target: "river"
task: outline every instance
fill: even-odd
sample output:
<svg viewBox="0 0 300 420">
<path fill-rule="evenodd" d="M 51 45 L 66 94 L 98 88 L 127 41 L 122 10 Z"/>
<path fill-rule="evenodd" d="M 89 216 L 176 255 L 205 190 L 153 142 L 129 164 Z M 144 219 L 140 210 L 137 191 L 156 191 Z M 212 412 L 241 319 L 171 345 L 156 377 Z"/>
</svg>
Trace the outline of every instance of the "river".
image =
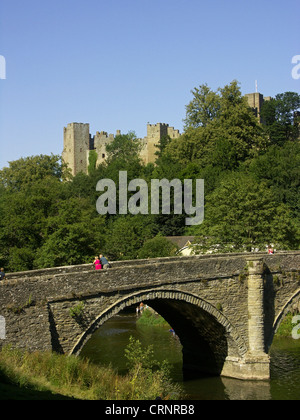
<svg viewBox="0 0 300 420">
<path fill-rule="evenodd" d="M 180 341 L 167 328 L 154 326 L 140 327 L 136 324 L 136 314 L 121 313 L 111 319 L 98 329 L 82 349 L 81 356 L 89 358 L 92 362 L 104 365 L 112 365 L 122 374 L 126 372 L 126 360 L 124 356 L 124 351 L 129 342 L 130 335 L 140 340 L 143 346 L 153 345 L 155 358 L 160 361 L 167 359 L 172 367 L 171 375 L 173 380 L 181 384 L 188 399 L 195 400 L 300 400 L 300 340 L 286 339 L 275 339 L 271 349 L 271 381 L 242 381 L 233 379 L 216 377 L 207 377 L 190 381 L 183 381 L 182 374 L 182 357 Z"/>
</svg>

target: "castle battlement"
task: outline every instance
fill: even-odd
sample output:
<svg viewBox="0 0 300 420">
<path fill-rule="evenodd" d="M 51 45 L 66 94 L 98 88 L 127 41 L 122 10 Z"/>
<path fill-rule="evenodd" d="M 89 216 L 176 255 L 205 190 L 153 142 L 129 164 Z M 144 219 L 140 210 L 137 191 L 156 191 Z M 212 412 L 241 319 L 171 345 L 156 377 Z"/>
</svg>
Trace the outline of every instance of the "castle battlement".
<svg viewBox="0 0 300 420">
<path fill-rule="evenodd" d="M 83 123 L 73 122 L 64 127 L 64 147 L 62 155 L 63 160 L 67 163 L 73 175 L 82 172 L 87 173 L 88 169 L 89 156 L 89 152 L 94 149 L 97 153 L 97 166 L 104 162 L 107 158 L 106 146 L 112 142 L 115 138 L 114 134 L 109 134 L 104 131 L 97 131 L 93 137 L 90 133 L 89 123 Z M 168 136 L 172 139 L 178 138 L 181 134 L 178 130 L 166 123 L 161 123 L 153 124 L 147 123 L 147 136 L 140 140 L 141 146 L 140 156 L 145 164 L 154 163 L 156 159 L 157 145 L 162 138 Z M 261 109 L 264 102 L 270 100 L 270 97 L 265 97 L 261 94 L 257 92 L 244 95 L 246 96 L 249 105 L 261 123 Z M 121 131 L 117 130 L 115 135 L 120 135 Z M 296 119 L 300 118 L 298 114 Z"/>
<path fill-rule="evenodd" d="M 102 131 L 97 131 L 93 137 L 90 133 L 90 128 L 88 123 L 81 123 L 73 122 L 64 127 L 64 147 L 62 155 L 63 160 L 71 170 L 73 176 L 80 172 L 87 173 L 88 169 L 89 155 L 90 151 L 95 150 L 97 154 L 97 166 L 104 162 L 107 158 L 106 146 L 114 141 L 115 135 Z M 145 164 L 154 163 L 156 159 L 157 144 L 163 137 L 168 136 L 172 139 L 180 137 L 180 132 L 172 127 L 165 123 L 158 123 L 156 124 L 147 124 L 147 136 L 140 140 L 141 144 L 141 149 L 140 156 Z M 116 135 L 120 135 L 121 131 L 117 129 Z"/>
</svg>

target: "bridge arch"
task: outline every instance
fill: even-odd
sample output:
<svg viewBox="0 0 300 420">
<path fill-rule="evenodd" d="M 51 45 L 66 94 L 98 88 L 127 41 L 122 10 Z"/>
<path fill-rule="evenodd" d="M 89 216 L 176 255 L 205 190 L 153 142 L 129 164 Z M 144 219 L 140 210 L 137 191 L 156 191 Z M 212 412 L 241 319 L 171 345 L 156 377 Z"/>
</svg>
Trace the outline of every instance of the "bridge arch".
<svg viewBox="0 0 300 420">
<path fill-rule="evenodd" d="M 227 356 L 241 358 L 247 353 L 247 347 L 243 339 L 230 322 L 216 307 L 198 296 L 180 290 L 160 289 L 148 289 L 124 296 L 101 313 L 96 318 L 88 327 L 80 337 L 70 353 L 78 355 L 87 341 L 95 331 L 109 319 L 127 307 L 144 302 L 161 314 L 174 329 L 180 340 L 183 348 L 183 370 L 188 376 L 192 372 L 197 375 L 204 373 L 220 375 Z"/>
<path fill-rule="evenodd" d="M 268 343 L 267 344 L 267 349 L 269 350 L 272 344 L 274 337 L 286 315 L 293 310 L 294 305 L 298 303 L 298 309 L 300 305 L 300 289 L 299 289 L 294 293 L 292 294 L 280 310 L 275 319 L 273 324 L 272 333 Z M 291 330 L 291 334 L 292 336 L 292 332 Z"/>
</svg>

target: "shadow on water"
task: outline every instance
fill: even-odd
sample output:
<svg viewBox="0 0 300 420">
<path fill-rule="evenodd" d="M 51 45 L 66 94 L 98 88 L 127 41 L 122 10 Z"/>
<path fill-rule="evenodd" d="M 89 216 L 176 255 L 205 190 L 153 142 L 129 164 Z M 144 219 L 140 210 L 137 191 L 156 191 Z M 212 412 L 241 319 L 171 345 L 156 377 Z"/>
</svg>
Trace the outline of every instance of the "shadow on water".
<svg viewBox="0 0 300 420">
<path fill-rule="evenodd" d="M 139 327 L 136 323 L 136 315 L 127 311 L 120 314 L 108 321 L 97 330 L 83 348 L 81 355 L 90 359 L 94 362 L 104 365 L 112 365 L 122 374 L 126 374 L 126 360 L 124 356 L 124 351 L 128 344 L 130 335 L 140 340 L 143 346 L 153 345 L 154 357 L 160 361 L 167 359 L 172 367 L 171 375 L 173 380 L 180 383 L 184 389 L 188 399 L 195 400 L 289 400 L 300 400 L 299 384 L 300 380 L 300 340 L 275 340 L 271 350 L 271 381 L 244 381 L 227 378 L 205 376 L 198 379 L 183 381 L 182 368 L 182 347 L 178 338 L 174 338 L 167 327 L 148 326 Z"/>
</svg>

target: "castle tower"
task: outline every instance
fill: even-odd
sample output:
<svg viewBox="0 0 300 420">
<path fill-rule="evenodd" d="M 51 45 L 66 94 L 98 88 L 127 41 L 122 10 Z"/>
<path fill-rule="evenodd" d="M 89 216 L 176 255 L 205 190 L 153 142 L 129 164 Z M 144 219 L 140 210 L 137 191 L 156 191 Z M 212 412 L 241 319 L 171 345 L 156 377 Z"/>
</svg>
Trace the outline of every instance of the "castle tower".
<svg viewBox="0 0 300 420">
<path fill-rule="evenodd" d="M 87 173 L 87 168 L 88 164 L 87 159 L 87 152 L 90 148 L 90 143 L 89 124 L 81 123 L 70 123 L 64 129 L 64 147 L 62 155 L 62 159 L 68 166 L 71 170 L 72 175 L 75 176 L 77 173 L 82 172 Z"/>
<path fill-rule="evenodd" d="M 257 92 L 256 93 L 246 94 L 245 96 L 247 99 L 249 107 L 251 107 L 252 108 L 255 115 L 258 119 L 260 123 L 264 123 L 261 117 L 261 110 L 264 102 L 267 101 L 271 100 L 271 97 L 265 97 L 261 94 Z"/>
<path fill-rule="evenodd" d="M 94 149 L 96 150 L 97 154 L 97 159 L 96 166 L 98 166 L 105 161 L 107 157 L 106 146 L 114 141 L 114 137 L 115 138 L 113 134 L 108 134 L 107 132 L 101 131 L 102 132 L 97 131 L 93 139 L 94 143 Z M 117 135 L 121 134 L 121 130 L 117 130 Z"/>
<path fill-rule="evenodd" d="M 93 136 L 89 133 L 89 124 L 81 123 L 70 123 L 64 129 L 64 148 L 62 154 L 62 158 L 71 170 L 73 177 L 80 172 L 88 173 L 89 155 L 91 150 L 95 150 L 97 154 L 97 158 L 96 167 L 107 160 L 107 155 L 106 146 L 114 141 L 115 136 L 104 131 L 98 132 Z M 155 163 L 157 157 L 156 153 L 158 149 L 157 145 L 162 138 L 168 136 L 172 139 L 176 139 L 180 136 L 180 132 L 167 124 L 161 123 L 156 124 L 147 124 L 147 137 L 138 140 L 141 142 L 141 149 L 140 156 L 145 164 L 151 163 Z M 116 136 L 121 135 L 121 131 L 117 130 Z"/>
<path fill-rule="evenodd" d="M 157 156 L 155 153 L 158 151 L 157 146 L 160 140 L 164 137 L 168 136 L 172 139 L 178 138 L 180 135 L 179 130 L 175 130 L 173 127 L 169 127 L 169 125 L 164 123 L 158 123 L 156 124 L 147 124 L 147 136 L 142 141 L 141 159 L 143 160 L 145 164 L 151 163 L 155 163 Z"/>
<path fill-rule="evenodd" d="M 261 122 L 260 115 L 261 110 L 264 100 L 264 98 L 262 94 L 256 92 L 256 93 L 247 94 L 245 95 L 248 101 L 249 106 L 253 109 L 255 115 Z"/>
</svg>

